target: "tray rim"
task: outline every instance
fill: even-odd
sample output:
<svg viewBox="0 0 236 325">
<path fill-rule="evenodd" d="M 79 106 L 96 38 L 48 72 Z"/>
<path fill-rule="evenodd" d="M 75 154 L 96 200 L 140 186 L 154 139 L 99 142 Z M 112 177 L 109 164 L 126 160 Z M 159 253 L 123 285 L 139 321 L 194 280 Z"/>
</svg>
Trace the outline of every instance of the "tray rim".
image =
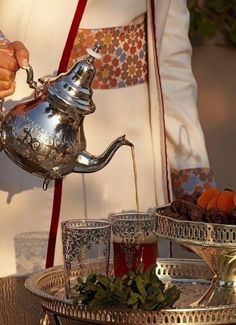
<svg viewBox="0 0 236 325">
<path fill-rule="evenodd" d="M 40 271 L 29 276 L 25 281 L 25 285 L 26 289 L 30 291 L 33 294 L 40 298 L 41 302 L 46 301 L 50 301 L 54 302 L 67 304 L 67 305 L 76 309 L 80 309 L 81 308 L 85 310 L 87 309 L 86 306 L 74 305 L 72 301 L 68 299 L 64 299 L 59 297 L 56 297 L 36 287 L 32 288 L 32 284 L 34 285 L 40 280 L 50 275 L 58 274 L 58 276 L 63 274 L 64 270 L 62 266 L 55 266 L 42 271 Z M 192 259 L 170 258 L 158 258 L 156 263 L 175 263 L 180 262 L 186 264 L 201 264 L 206 267 L 208 266 L 203 260 L 199 259 Z M 207 311 L 210 307 L 190 307 L 188 308 L 170 308 L 164 309 L 159 312 L 177 313 L 196 311 Z M 236 309 L 236 305 L 224 305 L 220 306 L 211 306 L 210 309 L 217 311 L 224 311 L 230 308 Z M 109 310 L 116 311 L 127 312 L 127 310 L 129 314 L 135 314 L 144 313 L 144 311 L 136 310 L 132 310 L 117 308 L 112 308 Z M 160 313 L 152 310 L 149 314 L 155 314 Z M 166 279 L 169 279 L 171 277 L 166 276 Z M 203 279 L 202 283 L 206 284 Z M 210 268 L 208 272 L 211 272 Z M 235 317 L 235 323 L 236 321 L 236 315 Z M 196 278 L 192 280 L 197 280 Z M 41 295 L 43 292 L 43 296 Z M 210 281 L 207 282 L 210 283 Z"/>
<path fill-rule="evenodd" d="M 218 226 L 222 227 L 223 226 L 227 228 L 235 228 L 236 231 L 236 225 L 229 224 L 215 223 L 210 223 L 202 221 L 183 220 L 174 219 L 174 218 L 158 213 L 159 210 L 162 210 L 170 206 L 171 206 L 171 202 L 170 204 L 162 205 L 156 208 L 155 213 L 159 216 L 164 216 L 165 218 L 169 218 L 179 222 L 188 223 L 199 224 L 204 225 L 206 225 L 213 226 L 211 225 Z"/>
<path fill-rule="evenodd" d="M 210 234 L 216 234 L 219 229 L 225 231 L 229 231 L 233 230 L 236 234 L 236 225 L 213 223 L 202 222 L 187 220 L 179 220 L 169 216 L 167 216 L 157 211 L 161 211 L 169 206 L 171 204 L 167 204 L 169 205 L 162 206 L 156 209 L 157 221 L 157 235 L 158 237 L 174 241 L 178 243 L 183 244 L 186 246 L 192 245 L 199 246 L 218 248 L 236 248 L 236 236 L 234 242 L 224 243 L 218 242 L 211 238 Z M 159 222 L 160 218 L 164 220 L 175 225 L 186 225 L 186 228 L 193 226 L 199 227 L 200 226 L 205 227 L 210 239 L 205 241 L 203 241 L 196 239 L 189 239 L 179 238 L 176 236 L 166 235 L 162 233 L 159 228 Z"/>
</svg>

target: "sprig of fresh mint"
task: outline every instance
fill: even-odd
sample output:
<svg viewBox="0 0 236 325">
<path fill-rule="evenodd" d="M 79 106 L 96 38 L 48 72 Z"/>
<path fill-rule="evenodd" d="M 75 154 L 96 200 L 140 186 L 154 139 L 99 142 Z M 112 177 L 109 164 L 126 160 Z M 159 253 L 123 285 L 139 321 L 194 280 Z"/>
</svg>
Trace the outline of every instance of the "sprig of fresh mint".
<svg viewBox="0 0 236 325">
<path fill-rule="evenodd" d="M 88 276 L 85 282 L 78 276 L 76 288 L 75 289 L 75 295 L 73 299 L 73 304 L 82 304 L 88 306 L 89 310 L 95 310 L 109 308 L 123 308 L 140 309 L 146 311 L 158 311 L 164 308 L 172 307 L 175 302 L 180 298 L 180 290 L 175 286 L 166 288 L 166 285 L 160 280 L 156 274 L 156 267 L 154 266 L 145 271 L 144 270 L 144 266 L 142 263 L 135 271 L 123 276 L 114 278 L 101 275 L 92 274 Z"/>
</svg>

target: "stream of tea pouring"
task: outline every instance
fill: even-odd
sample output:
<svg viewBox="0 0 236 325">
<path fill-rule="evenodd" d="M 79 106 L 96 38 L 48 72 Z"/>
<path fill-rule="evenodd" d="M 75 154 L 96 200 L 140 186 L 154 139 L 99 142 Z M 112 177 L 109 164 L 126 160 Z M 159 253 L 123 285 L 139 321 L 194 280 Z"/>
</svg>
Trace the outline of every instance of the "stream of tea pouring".
<svg viewBox="0 0 236 325">
<path fill-rule="evenodd" d="M 144 268 L 147 269 L 152 266 L 153 266 L 156 260 L 157 248 L 156 236 L 153 231 L 155 226 L 152 218 L 155 217 L 151 214 L 140 211 L 138 176 L 137 164 L 135 154 L 135 147 L 131 145 L 131 153 L 134 182 L 134 192 L 136 207 L 136 211 L 133 211 L 116 215 L 112 221 L 114 222 L 113 237 L 114 263 L 115 276 L 121 276 L 131 271 L 134 271 L 139 265 L 143 264 Z"/>
<path fill-rule="evenodd" d="M 133 166 L 134 183 L 135 187 L 135 199 L 137 212 L 139 215 L 140 211 L 140 206 L 139 195 L 138 180 L 137 163 L 136 164 L 135 148 L 133 144 L 131 147 L 132 162 Z"/>
<path fill-rule="evenodd" d="M 135 151 L 135 146 L 133 145 L 132 144 L 131 149 L 132 162 L 133 170 L 134 181 L 135 191 L 135 197 L 136 207 L 138 218 L 138 231 L 136 235 L 138 235 L 139 239 L 139 243 L 143 243 L 145 239 L 144 238 L 143 233 L 141 229 L 141 226 L 139 218 L 140 212 L 140 205 L 139 194 L 138 179 L 138 175 L 136 158 Z M 142 262 L 141 260 L 140 262 Z"/>
<path fill-rule="evenodd" d="M 137 213 L 138 219 L 137 217 L 138 223 L 138 230 L 136 234 L 137 238 L 139 238 L 137 244 L 140 245 L 141 252 L 140 254 L 140 258 L 139 262 L 142 263 L 144 262 L 143 258 L 145 253 L 145 246 L 143 246 L 145 243 L 145 237 L 142 230 L 142 226 L 140 220 L 140 213 L 141 215 L 140 206 L 139 193 L 138 178 L 138 174 L 136 158 L 135 153 L 135 145 L 131 146 L 131 150 L 133 169 L 134 180 L 135 190 L 135 198 Z M 150 243 L 149 243 L 151 251 L 153 254 L 155 244 L 150 245 Z"/>
</svg>

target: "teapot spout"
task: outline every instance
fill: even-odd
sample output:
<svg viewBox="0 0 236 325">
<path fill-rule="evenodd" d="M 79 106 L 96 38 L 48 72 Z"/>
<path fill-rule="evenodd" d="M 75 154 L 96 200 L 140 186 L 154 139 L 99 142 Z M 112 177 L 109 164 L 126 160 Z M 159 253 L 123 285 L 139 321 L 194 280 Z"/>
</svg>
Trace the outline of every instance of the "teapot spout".
<svg viewBox="0 0 236 325">
<path fill-rule="evenodd" d="M 126 145 L 133 147 L 133 144 L 126 139 L 124 135 L 112 142 L 109 146 L 101 155 L 97 156 L 92 155 L 86 151 L 82 151 L 78 156 L 76 165 L 74 169 L 74 172 L 81 173 L 91 173 L 96 172 L 100 170 L 106 166 L 112 158 L 114 154 L 121 146 Z"/>
</svg>

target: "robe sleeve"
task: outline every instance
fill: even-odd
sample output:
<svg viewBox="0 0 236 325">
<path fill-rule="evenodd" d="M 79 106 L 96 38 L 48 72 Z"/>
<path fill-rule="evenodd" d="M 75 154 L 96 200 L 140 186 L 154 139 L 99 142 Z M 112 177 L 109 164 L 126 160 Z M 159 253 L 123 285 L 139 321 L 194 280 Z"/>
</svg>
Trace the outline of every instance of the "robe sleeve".
<svg viewBox="0 0 236 325">
<path fill-rule="evenodd" d="M 192 71 L 191 62 L 192 48 L 188 37 L 189 23 L 189 12 L 187 8 L 185 0 L 172 0 L 170 6 L 163 37 L 160 52 L 159 62 L 165 110 L 165 122 L 167 138 L 168 160 L 170 165 L 172 180 L 172 186 L 175 197 L 178 197 L 185 193 L 192 193 L 195 189 L 200 191 L 206 188 L 215 185 L 213 178 L 212 171 L 210 170 L 208 157 L 206 149 L 203 131 L 200 124 L 196 103 L 197 95 L 197 85 Z"/>
</svg>

